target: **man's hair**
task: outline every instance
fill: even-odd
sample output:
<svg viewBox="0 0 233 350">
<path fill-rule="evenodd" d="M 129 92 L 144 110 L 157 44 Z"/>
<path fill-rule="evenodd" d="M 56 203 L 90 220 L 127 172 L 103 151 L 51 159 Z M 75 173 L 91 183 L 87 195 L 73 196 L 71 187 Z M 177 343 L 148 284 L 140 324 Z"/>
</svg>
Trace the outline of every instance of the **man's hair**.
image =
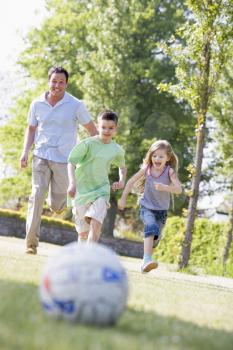
<svg viewBox="0 0 233 350">
<path fill-rule="evenodd" d="M 64 74 L 66 78 L 66 82 L 68 82 L 69 76 L 69 74 L 66 69 L 60 66 L 55 66 L 51 68 L 50 69 L 48 73 L 48 79 L 49 81 L 53 73 L 62 73 Z"/>
<path fill-rule="evenodd" d="M 108 110 L 106 109 L 99 113 L 98 118 L 98 120 L 109 120 L 114 121 L 117 126 L 118 123 L 118 116 L 114 111 L 110 110 Z"/>
</svg>

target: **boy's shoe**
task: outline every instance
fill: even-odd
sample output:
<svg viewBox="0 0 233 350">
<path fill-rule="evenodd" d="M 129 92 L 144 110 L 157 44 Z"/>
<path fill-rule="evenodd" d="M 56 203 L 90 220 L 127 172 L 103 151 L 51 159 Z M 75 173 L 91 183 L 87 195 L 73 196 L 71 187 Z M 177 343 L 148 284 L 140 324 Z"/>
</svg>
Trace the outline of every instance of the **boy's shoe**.
<svg viewBox="0 0 233 350">
<path fill-rule="evenodd" d="M 153 260 L 150 261 L 142 264 L 144 265 L 141 266 L 141 272 L 143 273 L 147 273 L 154 269 L 156 269 L 158 266 L 158 262 L 157 262 Z"/>
<path fill-rule="evenodd" d="M 33 246 L 29 247 L 27 247 L 25 252 L 27 253 L 25 254 L 29 254 L 36 255 L 37 253 L 37 248 Z"/>
</svg>

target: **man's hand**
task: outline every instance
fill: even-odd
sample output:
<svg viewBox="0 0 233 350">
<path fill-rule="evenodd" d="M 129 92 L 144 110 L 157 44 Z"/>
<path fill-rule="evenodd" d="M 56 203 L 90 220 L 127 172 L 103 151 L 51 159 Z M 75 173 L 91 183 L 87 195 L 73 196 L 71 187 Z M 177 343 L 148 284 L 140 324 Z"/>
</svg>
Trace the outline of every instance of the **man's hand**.
<svg viewBox="0 0 233 350">
<path fill-rule="evenodd" d="M 125 182 L 121 180 L 122 181 L 115 182 L 111 185 L 113 186 L 111 186 L 113 191 L 120 190 L 118 189 L 123 189 L 125 185 Z"/>
<path fill-rule="evenodd" d="M 23 153 L 20 158 L 20 167 L 22 168 L 26 168 L 28 165 L 28 154 L 24 153 Z"/>
<path fill-rule="evenodd" d="M 67 191 L 67 193 L 71 198 L 75 197 L 76 191 L 76 185 L 74 184 L 69 184 Z"/>
</svg>

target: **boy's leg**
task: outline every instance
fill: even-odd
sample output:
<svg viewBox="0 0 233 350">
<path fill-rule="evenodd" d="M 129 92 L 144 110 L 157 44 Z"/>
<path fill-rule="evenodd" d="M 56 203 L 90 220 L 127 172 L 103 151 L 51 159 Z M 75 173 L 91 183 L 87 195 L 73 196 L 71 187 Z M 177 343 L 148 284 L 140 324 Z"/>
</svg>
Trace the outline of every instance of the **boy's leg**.
<svg viewBox="0 0 233 350">
<path fill-rule="evenodd" d="M 88 237 L 88 242 L 98 242 L 100 237 L 101 233 L 102 224 L 107 213 L 107 210 L 109 206 L 105 198 L 101 197 L 99 197 L 91 204 L 86 213 L 85 216 L 86 221 L 90 223 L 90 229 Z"/>
<path fill-rule="evenodd" d="M 102 225 L 100 222 L 93 218 L 92 218 L 90 222 L 90 230 L 88 236 L 88 242 L 98 242 L 100 237 Z"/>
<path fill-rule="evenodd" d="M 75 226 L 76 230 L 78 233 L 78 243 L 87 241 L 90 225 L 86 222 L 85 218 L 85 214 L 89 206 L 90 205 L 84 205 L 80 206 L 77 206 L 73 207 L 72 212 L 74 216 Z"/>
<path fill-rule="evenodd" d="M 49 161 L 49 165 L 52 173 L 50 185 L 49 189 L 48 202 L 49 207 L 50 206 L 51 210 L 58 214 L 62 212 L 66 206 L 67 202 L 68 177 L 67 164 L 63 163 L 60 163 Z"/>
<path fill-rule="evenodd" d="M 86 231 L 78 233 L 78 243 L 83 242 L 81 243 L 86 242 L 87 242 L 89 231 Z"/>
<path fill-rule="evenodd" d="M 27 253 L 36 254 L 36 248 L 38 245 L 40 230 L 41 216 L 47 190 L 48 190 L 49 182 L 51 177 L 51 173 L 46 160 L 41 159 L 37 157 L 33 157 L 32 170 L 32 192 L 30 197 L 29 197 L 27 218 L 26 223 L 26 239 Z"/>
</svg>

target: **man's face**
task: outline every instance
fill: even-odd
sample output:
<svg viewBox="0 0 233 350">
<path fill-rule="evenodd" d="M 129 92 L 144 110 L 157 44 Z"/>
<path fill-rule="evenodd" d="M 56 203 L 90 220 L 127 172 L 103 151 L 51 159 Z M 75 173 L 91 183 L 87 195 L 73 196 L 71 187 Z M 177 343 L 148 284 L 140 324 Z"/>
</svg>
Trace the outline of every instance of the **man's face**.
<svg viewBox="0 0 233 350">
<path fill-rule="evenodd" d="M 65 91 L 65 90 L 67 86 L 66 77 L 64 73 L 53 73 L 50 78 L 48 83 L 49 87 L 49 92 L 51 96 L 59 98 L 63 98 Z"/>
</svg>

